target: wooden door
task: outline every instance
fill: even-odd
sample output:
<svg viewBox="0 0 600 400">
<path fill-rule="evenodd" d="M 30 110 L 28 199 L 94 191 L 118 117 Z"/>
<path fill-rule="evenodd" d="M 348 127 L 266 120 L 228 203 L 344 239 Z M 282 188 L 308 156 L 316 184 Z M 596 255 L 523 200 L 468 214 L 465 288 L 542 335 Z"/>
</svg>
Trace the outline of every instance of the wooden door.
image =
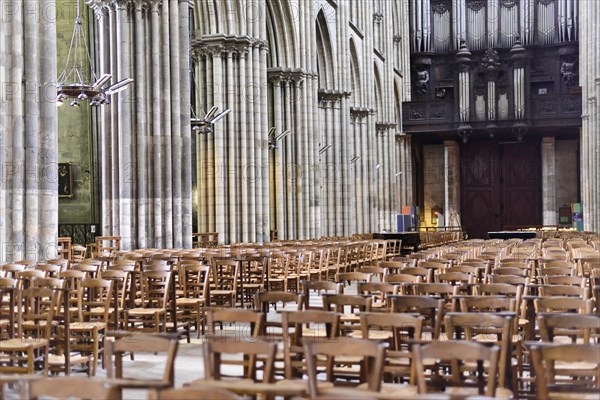
<svg viewBox="0 0 600 400">
<path fill-rule="evenodd" d="M 502 221 L 504 230 L 509 230 L 542 225 L 541 194 L 541 151 L 539 142 L 528 142 L 516 144 L 507 144 L 501 145 L 502 157 L 502 174 L 501 178 L 502 188 Z"/>
<path fill-rule="evenodd" d="M 541 203 L 541 166 L 540 145 L 537 141 L 509 144 L 502 144 L 492 141 L 472 141 L 461 146 L 461 215 L 463 227 L 471 238 L 487 238 L 487 232 L 542 225 Z"/>
<path fill-rule="evenodd" d="M 462 145 L 461 150 L 461 213 L 462 225 L 468 234 L 470 238 L 487 238 L 487 232 L 501 230 L 500 211 L 499 182 L 500 168 L 498 148 L 494 142 L 487 141 L 483 142 L 472 142 Z"/>
</svg>

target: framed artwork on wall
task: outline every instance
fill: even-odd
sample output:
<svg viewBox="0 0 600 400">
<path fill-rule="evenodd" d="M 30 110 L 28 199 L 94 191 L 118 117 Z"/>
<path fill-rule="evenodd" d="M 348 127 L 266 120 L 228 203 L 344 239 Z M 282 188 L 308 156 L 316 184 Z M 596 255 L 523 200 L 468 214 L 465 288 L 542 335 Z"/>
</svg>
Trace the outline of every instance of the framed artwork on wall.
<svg viewBox="0 0 600 400">
<path fill-rule="evenodd" d="M 58 192 L 59 198 L 71 198 L 74 196 L 73 187 L 73 176 L 72 165 L 71 161 L 66 163 L 58 163 Z"/>
</svg>

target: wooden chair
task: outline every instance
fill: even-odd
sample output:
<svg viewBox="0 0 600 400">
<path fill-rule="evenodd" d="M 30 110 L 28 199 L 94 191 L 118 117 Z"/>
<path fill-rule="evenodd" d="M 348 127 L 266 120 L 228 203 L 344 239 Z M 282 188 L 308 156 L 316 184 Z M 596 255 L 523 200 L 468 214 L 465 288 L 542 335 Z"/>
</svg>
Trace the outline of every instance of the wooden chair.
<svg viewBox="0 0 600 400">
<path fill-rule="evenodd" d="M 258 292 L 255 297 L 255 308 L 258 312 L 262 312 L 266 316 L 265 327 L 266 334 L 270 336 L 275 335 L 280 336 L 282 327 L 280 314 L 275 315 L 270 311 L 275 310 L 279 307 L 283 310 L 292 311 L 302 311 L 305 303 L 303 295 L 294 293 L 279 291 L 274 291 L 272 292 Z"/>
<path fill-rule="evenodd" d="M 124 320 L 124 313 L 127 306 L 127 301 L 130 288 L 131 274 L 126 271 L 111 268 L 110 270 L 103 271 L 100 276 L 103 279 L 109 280 L 113 282 L 113 299 L 109 308 L 109 317 L 108 324 L 110 329 L 117 330 L 121 328 Z M 92 309 L 91 313 L 98 313 L 103 312 L 103 310 L 97 309 Z"/>
<path fill-rule="evenodd" d="M 99 357 L 103 349 L 103 338 L 107 330 L 111 299 L 113 287 L 113 282 L 109 280 L 99 279 L 83 279 L 78 298 L 78 321 L 70 324 L 70 329 L 73 341 L 71 348 L 82 353 L 91 355 L 92 363 L 89 373 L 90 376 L 95 376 Z"/>
<path fill-rule="evenodd" d="M 316 292 L 317 295 L 320 296 L 327 293 L 332 294 L 343 294 L 343 284 L 339 283 L 332 282 L 326 281 L 302 281 L 301 287 L 302 287 L 304 297 L 305 305 L 304 310 L 322 310 L 323 304 L 321 300 L 318 305 L 311 305 L 310 302 L 312 292 Z"/>
<path fill-rule="evenodd" d="M 285 376 L 287 380 L 300 377 L 301 378 L 306 370 L 304 351 L 303 345 L 306 342 L 323 340 L 324 338 L 331 339 L 338 337 L 339 331 L 340 315 L 337 313 L 333 313 L 322 311 L 304 311 L 298 312 L 282 312 L 283 345 L 284 349 L 285 365 Z"/>
<path fill-rule="evenodd" d="M 179 268 L 179 276 L 183 286 L 183 290 L 182 297 L 178 297 L 175 301 L 177 309 L 177 320 L 185 323 L 194 323 L 198 338 L 200 338 L 201 333 L 204 334 L 204 309 L 210 302 L 210 279 L 211 267 L 198 261 L 191 263 L 182 263 Z"/>
<path fill-rule="evenodd" d="M 161 389 L 174 387 L 175 377 L 175 371 L 174 366 L 179 344 L 179 339 L 177 335 L 154 334 L 141 332 L 132 337 L 127 337 L 116 340 L 109 340 L 105 339 L 106 371 L 107 378 L 120 380 L 119 385 L 121 389 L 127 388 Z M 128 377 L 123 367 L 123 356 L 127 353 L 133 354 L 140 353 L 164 353 L 166 357 L 163 373 L 161 379 L 143 379 Z"/>
<path fill-rule="evenodd" d="M 536 382 L 536 399 L 575 399 L 579 400 L 592 399 L 597 399 L 600 392 L 600 347 L 596 344 L 567 344 L 559 345 L 531 344 L 531 352 Z"/>
<path fill-rule="evenodd" d="M 213 257 L 211 261 L 212 272 L 211 276 L 210 291 L 211 306 L 222 306 L 235 307 L 236 303 L 237 290 L 239 277 L 239 263 L 232 259 L 225 257 Z"/>
<path fill-rule="evenodd" d="M 371 312 L 372 300 L 370 296 L 352 295 L 343 294 L 335 295 L 325 294 L 323 297 L 323 310 L 330 312 L 335 312 L 340 314 L 340 330 L 345 331 L 360 330 L 360 319 L 356 311 L 361 312 Z"/>
<path fill-rule="evenodd" d="M 36 400 L 40 398 L 69 399 L 83 399 L 112 400 L 120 398 L 119 390 L 106 381 L 97 381 L 82 377 L 68 376 L 63 377 L 56 377 L 33 380 L 29 383 L 29 399 Z"/>
<path fill-rule="evenodd" d="M 488 313 L 478 313 L 468 312 L 466 313 L 450 313 L 446 314 L 445 319 L 446 335 L 449 340 L 464 340 L 472 342 L 479 342 L 489 344 L 493 344 L 499 347 L 500 351 L 499 355 L 498 382 L 498 387 L 510 389 L 514 393 L 518 393 L 517 379 L 518 379 L 516 367 L 519 367 L 518 360 L 522 356 L 520 352 L 514 366 L 512 364 L 512 345 L 514 341 L 512 333 L 514 324 L 515 313 L 505 312 L 496 314 Z M 472 366 L 473 370 L 477 370 L 475 366 Z M 519 342 L 519 338 L 515 341 Z"/>
<path fill-rule="evenodd" d="M 418 341 L 422 340 L 422 334 L 424 318 L 419 315 L 404 313 L 361 313 L 361 338 L 374 340 L 380 342 L 387 342 L 388 346 L 385 353 L 384 374 L 394 380 L 399 378 L 405 381 L 410 381 L 412 369 L 412 345 L 411 341 Z M 383 388 L 387 389 L 386 383 Z"/>
<path fill-rule="evenodd" d="M 299 291 L 299 277 L 297 268 L 297 264 L 294 264 L 295 269 L 290 269 L 290 261 L 288 255 L 280 254 L 273 254 L 268 257 L 267 266 L 267 291 L 288 291 L 288 285 L 293 290 Z"/>
<path fill-rule="evenodd" d="M 415 296 L 398 295 L 387 297 L 391 304 L 391 313 L 417 313 L 424 317 L 424 323 L 423 332 L 428 333 L 428 337 L 424 339 L 437 340 L 440 336 L 444 312 L 444 301 L 438 298 L 423 296 Z"/>
<path fill-rule="evenodd" d="M 147 272 L 142 272 L 141 283 L 141 299 L 140 306 L 125 310 L 125 329 L 131 331 L 140 331 L 153 332 L 157 333 L 166 331 L 167 319 L 167 313 L 169 294 L 169 287 L 171 283 L 171 273 L 160 271 L 149 271 Z"/>
<path fill-rule="evenodd" d="M 223 363 L 222 354 L 241 354 L 247 357 L 241 358 L 237 364 L 244 366 L 243 373 L 239 375 L 239 379 L 249 379 L 255 382 L 270 383 L 274 382 L 273 366 L 277 347 L 276 343 L 263 341 L 262 339 L 256 338 L 251 341 L 241 341 L 230 338 L 209 336 L 204 345 L 205 380 L 220 380 L 225 377 L 231 378 L 233 368 L 229 367 L 227 373 L 222 370 L 222 366 L 226 364 L 231 366 L 231 362 Z M 259 378 L 257 373 L 259 369 L 258 363 L 262 363 L 262 379 Z M 197 380 L 192 383 L 200 383 Z"/>
<path fill-rule="evenodd" d="M 0 373 L 32 374 L 41 366 L 42 373 L 46 375 L 48 371 L 48 360 L 50 339 L 54 314 L 58 306 L 58 295 L 55 290 L 47 288 L 30 288 L 17 291 L 17 298 L 16 305 L 17 309 L 16 316 L 17 329 L 14 333 L 14 337 L 0 342 Z M 25 325 L 30 325 L 28 330 L 23 329 Z M 26 332 L 32 333 L 30 337 Z"/>
<path fill-rule="evenodd" d="M 360 370 L 357 376 L 351 375 L 351 377 L 359 380 L 358 388 L 364 388 L 373 392 L 378 392 L 381 388 L 382 375 L 384 363 L 384 345 L 365 339 L 359 339 L 340 337 L 332 341 L 328 340 L 305 343 L 304 350 L 306 357 L 309 390 L 311 398 L 318 398 L 323 392 L 323 388 L 319 388 L 317 377 L 317 370 L 318 364 L 317 359 L 319 355 L 327 357 L 326 370 L 326 381 L 336 384 L 339 377 L 345 378 L 344 370 L 336 369 L 335 365 L 350 357 L 363 359 L 360 363 Z M 324 394 L 329 395 L 334 394 L 336 390 L 328 388 Z"/>
<path fill-rule="evenodd" d="M 357 285 L 357 295 L 370 296 L 372 300 L 371 307 L 374 311 L 389 311 L 390 307 L 387 301 L 387 296 L 399 294 L 398 293 L 400 285 L 394 285 L 390 283 L 382 282 L 359 282 Z"/>
<path fill-rule="evenodd" d="M 490 347 L 480 343 L 457 341 L 447 341 L 445 342 L 435 342 L 425 345 L 415 345 L 413 351 L 418 389 L 421 395 L 432 391 L 428 388 L 435 387 L 437 392 L 443 391 L 456 397 L 464 393 L 464 397 L 473 396 L 472 391 L 462 392 L 459 388 L 477 388 L 478 394 L 493 398 L 496 394 L 496 378 L 500 349 L 496 346 Z M 470 371 L 464 369 L 465 362 L 478 364 L 476 375 L 472 376 Z M 425 371 L 428 365 L 433 365 L 429 381 L 427 380 Z M 442 376 L 441 372 L 448 370 L 450 374 Z M 483 364 L 487 364 L 487 370 L 485 374 Z M 446 368 L 440 368 L 442 364 Z"/>
</svg>

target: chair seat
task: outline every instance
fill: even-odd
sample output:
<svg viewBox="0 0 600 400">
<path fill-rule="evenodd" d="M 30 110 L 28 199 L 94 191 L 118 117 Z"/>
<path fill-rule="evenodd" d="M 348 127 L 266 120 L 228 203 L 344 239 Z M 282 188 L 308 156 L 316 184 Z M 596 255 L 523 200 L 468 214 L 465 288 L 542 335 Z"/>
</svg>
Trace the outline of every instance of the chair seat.
<svg viewBox="0 0 600 400">
<path fill-rule="evenodd" d="M 166 311 L 165 309 L 159 308 L 134 308 L 126 311 L 131 316 L 143 316 L 154 315 L 158 313 L 165 313 Z"/>
<path fill-rule="evenodd" d="M 230 295 L 234 294 L 235 292 L 232 290 L 211 290 L 210 292 L 211 296 Z"/>
<path fill-rule="evenodd" d="M 88 331 L 96 329 L 97 330 L 105 329 L 106 327 L 106 323 L 100 322 L 77 322 L 69 324 L 69 328 L 74 331 Z"/>
<path fill-rule="evenodd" d="M 0 351 L 6 350 L 13 351 L 26 350 L 30 348 L 42 348 L 48 345 L 48 340 L 44 339 L 36 338 L 28 338 L 24 339 L 11 339 L 4 341 L 0 341 Z"/>
<path fill-rule="evenodd" d="M 416 394 L 418 390 L 416 386 L 407 384 L 401 384 L 387 383 L 383 382 L 381 386 L 380 392 L 383 393 L 388 394 L 407 395 Z M 362 383 L 356 387 L 356 389 L 365 390 L 369 390 L 367 383 Z"/>
<path fill-rule="evenodd" d="M 377 340 L 387 340 L 393 337 L 393 333 L 391 331 L 369 330 L 368 335 L 368 339 Z M 361 339 L 363 338 L 362 333 L 362 331 L 354 331 L 350 333 L 347 335 L 350 337 Z"/>
<path fill-rule="evenodd" d="M 176 299 L 176 305 L 186 306 L 187 305 L 194 305 L 201 304 L 205 301 L 203 299 L 195 298 L 180 298 Z"/>
<path fill-rule="evenodd" d="M 479 397 L 478 388 L 454 387 L 448 387 L 444 393 L 448 394 L 452 396 L 463 397 L 461 396 L 470 397 Z M 494 399 L 509 399 L 513 398 L 513 393 L 508 389 L 502 387 L 498 387 L 495 394 Z"/>
<path fill-rule="evenodd" d="M 65 355 L 60 355 L 52 354 L 48 356 L 48 363 L 50 367 L 57 366 L 61 366 L 65 364 Z M 90 362 L 90 357 L 76 354 L 77 355 L 71 355 L 69 359 L 70 364 L 81 364 Z"/>
</svg>

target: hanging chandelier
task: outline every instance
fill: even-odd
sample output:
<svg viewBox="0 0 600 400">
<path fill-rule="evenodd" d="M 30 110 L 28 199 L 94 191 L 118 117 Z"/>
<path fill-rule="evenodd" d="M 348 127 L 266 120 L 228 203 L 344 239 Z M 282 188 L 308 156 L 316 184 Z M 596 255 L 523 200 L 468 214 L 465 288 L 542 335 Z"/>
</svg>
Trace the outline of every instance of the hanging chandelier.
<svg viewBox="0 0 600 400">
<path fill-rule="evenodd" d="M 64 101 L 70 98 L 72 99 L 70 105 L 76 107 L 80 107 L 80 102 L 90 98 L 90 105 L 95 107 L 105 104 L 110 104 L 110 96 L 127 88 L 134 80 L 130 78 L 124 79 L 111 86 L 104 87 L 113 77 L 109 74 L 104 74 L 98 78 L 92 66 L 92 62 L 87 44 L 81 17 L 80 0 L 76 0 L 76 17 L 65 68 L 59 76 L 57 82 L 57 96 L 56 101 L 58 106 L 62 105 Z M 85 63 L 89 64 L 89 77 L 85 70 Z"/>
</svg>

